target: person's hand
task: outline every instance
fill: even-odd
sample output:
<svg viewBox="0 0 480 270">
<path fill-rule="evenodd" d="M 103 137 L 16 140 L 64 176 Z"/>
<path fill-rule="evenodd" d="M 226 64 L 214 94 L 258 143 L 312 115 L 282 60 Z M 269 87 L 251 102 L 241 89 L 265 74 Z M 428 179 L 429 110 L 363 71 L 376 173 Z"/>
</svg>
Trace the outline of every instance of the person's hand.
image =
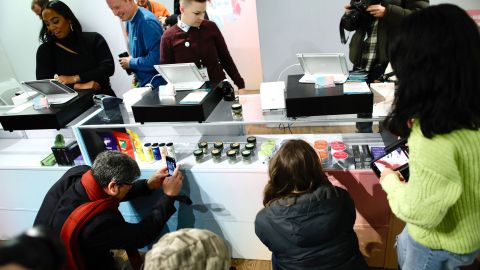
<svg viewBox="0 0 480 270">
<path fill-rule="evenodd" d="M 136 77 L 133 77 L 132 80 L 132 87 L 135 87 L 133 88 L 138 87 L 139 87 L 139 84 L 137 80 L 136 81 Z"/>
<path fill-rule="evenodd" d="M 162 188 L 165 178 L 168 177 L 167 167 L 165 166 L 158 170 L 147 180 L 147 184 L 148 188 L 152 190 Z"/>
<path fill-rule="evenodd" d="M 101 85 L 95 81 L 88 81 L 90 82 L 82 83 L 75 83 L 74 85 L 74 89 L 77 90 L 89 90 L 94 89 L 92 90 L 97 90 L 97 91 L 101 89 Z"/>
<path fill-rule="evenodd" d="M 391 174 L 395 174 L 400 178 L 401 182 L 405 182 L 405 181 L 403 177 L 400 172 L 393 170 L 389 168 L 385 168 L 381 173 L 380 179 L 380 183 L 382 182 L 387 175 Z"/>
<path fill-rule="evenodd" d="M 168 177 L 165 178 L 163 182 L 163 192 L 168 196 L 174 196 L 178 195 L 182 187 L 183 183 L 183 175 L 180 170 L 180 166 L 178 163 L 177 166 L 172 176 Z"/>
<path fill-rule="evenodd" d="M 347 14 L 351 12 L 352 11 L 351 6 L 352 5 L 348 4 L 344 6 L 345 10 L 346 15 Z"/>
<path fill-rule="evenodd" d="M 162 16 L 158 17 L 158 18 L 160 22 L 164 27 L 166 20 L 167 17 L 163 17 Z"/>
<path fill-rule="evenodd" d="M 377 18 L 381 18 L 385 16 L 386 10 L 387 9 L 383 6 L 379 4 L 375 5 L 371 5 L 365 10 L 368 12 L 373 16 Z"/>
<path fill-rule="evenodd" d="M 54 78 L 54 79 L 63 84 L 74 84 L 80 81 L 80 79 L 78 75 L 71 76 L 63 75 L 56 75 Z"/>
<path fill-rule="evenodd" d="M 127 69 L 129 69 L 129 61 L 131 60 L 131 56 L 127 56 L 129 57 L 125 57 L 119 58 L 119 61 L 122 68 L 126 70 Z"/>
</svg>

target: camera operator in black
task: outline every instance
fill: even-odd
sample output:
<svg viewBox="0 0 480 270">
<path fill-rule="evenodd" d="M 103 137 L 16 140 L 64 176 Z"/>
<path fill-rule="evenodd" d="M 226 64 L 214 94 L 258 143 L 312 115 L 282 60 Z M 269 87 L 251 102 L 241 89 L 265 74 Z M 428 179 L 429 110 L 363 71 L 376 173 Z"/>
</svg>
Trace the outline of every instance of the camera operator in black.
<svg viewBox="0 0 480 270">
<path fill-rule="evenodd" d="M 363 70 L 368 74 L 367 83 L 375 82 L 381 78 L 389 61 L 387 55 L 388 42 L 391 37 L 395 35 L 395 30 L 400 24 L 403 18 L 415 11 L 429 6 L 429 0 L 384 0 L 380 1 L 374 0 L 351 0 L 351 3 L 345 6 L 347 17 L 350 12 L 358 12 L 359 16 L 355 18 L 356 25 L 352 25 L 357 29 L 346 29 L 351 31 L 356 30 L 349 45 L 349 56 L 350 60 L 354 65 L 354 70 Z M 372 132 L 372 122 L 357 122 L 357 132 L 368 133 Z M 359 114 L 358 118 L 370 118 L 372 114 Z"/>
</svg>

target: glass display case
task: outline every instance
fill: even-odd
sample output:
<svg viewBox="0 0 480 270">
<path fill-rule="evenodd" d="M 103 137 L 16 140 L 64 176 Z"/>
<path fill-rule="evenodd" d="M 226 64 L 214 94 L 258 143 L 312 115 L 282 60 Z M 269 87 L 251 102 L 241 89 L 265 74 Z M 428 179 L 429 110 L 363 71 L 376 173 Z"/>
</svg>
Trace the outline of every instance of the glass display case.
<svg viewBox="0 0 480 270">
<path fill-rule="evenodd" d="M 369 160 L 363 160 L 356 165 L 352 146 L 362 149 L 362 145 L 384 147 L 384 140 L 380 133 L 361 134 L 352 132 L 355 122 L 377 122 L 384 119 L 380 117 L 358 119 L 356 115 L 337 115 L 295 118 L 287 118 L 285 110 L 265 111 L 260 110 L 260 95 L 241 95 L 238 101 L 242 104 L 241 118 L 238 117 L 238 110 L 232 113 L 232 102 L 221 101 L 205 122 L 158 122 L 138 123 L 121 104 L 117 109 L 104 111 L 100 108 L 73 127 L 74 132 L 87 165 L 91 164 L 97 154 L 110 146 L 107 141 L 118 140 L 110 134 L 128 134 L 134 155 L 142 171 L 142 177 L 147 177 L 164 164 L 163 159 L 159 160 L 149 158 L 142 154 L 144 147 L 160 146 L 160 152 L 163 143 L 173 143 L 176 160 L 185 176 L 185 180 L 182 193 L 189 196 L 193 202 L 192 206 L 179 205 L 177 214 L 167 222 L 169 231 L 187 227 L 205 228 L 213 231 L 226 239 L 232 247 L 232 256 L 236 258 L 261 259 L 270 259 L 270 252 L 258 239 L 254 232 L 254 222 L 256 214 L 262 207 L 263 189 L 268 180 L 268 159 L 286 139 L 303 139 L 311 143 L 316 149 L 331 182 L 347 189 L 356 203 L 357 217 L 355 228 L 359 238 L 361 248 L 371 267 L 383 267 L 391 245 L 393 249 L 393 236 L 389 237 L 390 212 L 385 194 L 379 186 L 378 179 L 368 167 Z M 121 210 L 127 221 L 138 222 L 142 217 L 141 213 L 153 203 L 153 201 L 122 205 Z M 252 154 L 245 162 L 241 152 L 247 149 L 247 138 L 253 136 L 257 140 Z M 349 161 L 344 157 L 331 155 L 335 144 L 336 152 L 344 150 L 349 157 Z M 221 142 L 223 147 L 219 158 L 214 146 Z M 238 150 L 234 157 L 232 151 L 227 155 L 228 150 Z"/>
</svg>

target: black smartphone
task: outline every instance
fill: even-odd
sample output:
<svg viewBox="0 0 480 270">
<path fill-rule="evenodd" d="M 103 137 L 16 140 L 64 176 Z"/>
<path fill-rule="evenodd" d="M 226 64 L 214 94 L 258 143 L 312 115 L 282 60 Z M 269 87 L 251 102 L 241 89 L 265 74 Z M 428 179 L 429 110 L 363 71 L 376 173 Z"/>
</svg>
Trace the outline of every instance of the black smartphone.
<svg viewBox="0 0 480 270">
<path fill-rule="evenodd" d="M 396 171 L 400 172 L 406 181 L 408 181 L 409 173 L 408 162 L 409 160 L 408 149 L 405 145 L 405 141 L 399 141 L 393 145 L 385 147 L 385 154 L 377 158 L 371 162 L 371 168 L 379 178 L 381 173 L 385 168 L 389 168 Z"/>
<path fill-rule="evenodd" d="M 118 55 L 120 58 L 127 57 L 129 56 L 129 53 L 128 52 L 124 52 Z M 126 71 L 128 75 L 131 75 L 132 73 L 131 69 L 127 69 Z"/>
<path fill-rule="evenodd" d="M 166 163 L 169 176 L 172 176 L 175 170 L 176 166 L 176 164 L 175 159 L 169 156 L 166 156 Z"/>
</svg>

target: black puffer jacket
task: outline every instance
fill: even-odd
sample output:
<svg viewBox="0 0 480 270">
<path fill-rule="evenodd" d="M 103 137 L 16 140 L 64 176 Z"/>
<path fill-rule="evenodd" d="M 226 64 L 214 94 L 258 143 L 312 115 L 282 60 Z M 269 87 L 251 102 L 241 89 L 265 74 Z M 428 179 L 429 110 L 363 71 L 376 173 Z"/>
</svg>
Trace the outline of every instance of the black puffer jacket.
<svg viewBox="0 0 480 270">
<path fill-rule="evenodd" d="M 321 186 L 312 193 L 301 195 L 292 206 L 294 201 L 292 197 L 278 200 L 258 213 L 255 222 L 255 231 L 260 240 L 271 250 L 277 261 L 277 269 L 300 269 L 304 270 L 313 269 L 319 270 L 324 269 L 368 269 L 366 264 L 359 250 L 357 236 L 353 230 L 353 226 L 356 215 L 354 203 L 347 192 L 343 189 L 331 186 Z"/>
</svg>

